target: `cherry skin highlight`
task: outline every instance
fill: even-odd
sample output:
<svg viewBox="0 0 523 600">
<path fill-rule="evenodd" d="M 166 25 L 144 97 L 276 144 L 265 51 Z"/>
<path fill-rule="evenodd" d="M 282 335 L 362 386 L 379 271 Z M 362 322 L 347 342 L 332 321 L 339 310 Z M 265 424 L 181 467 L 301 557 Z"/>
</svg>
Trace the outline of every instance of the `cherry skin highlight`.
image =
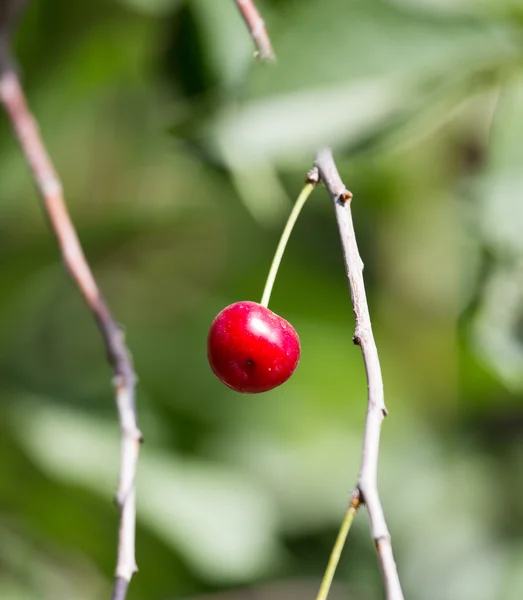
<svg viewBox="0 0 523 600">
<path fill-rule="evenodd" d="M 261 304 L 249 301 L 241 301 L 224 308 L 214 319 L 209 332 L 207 346 L 208 361 L 214 374 L 227 386 L 238 392 L 254 394 L 271 390 L 287 381 L 297 367 L 300 357 L 300 344 L 298 335 L 290 323 Z"/>
</svg>

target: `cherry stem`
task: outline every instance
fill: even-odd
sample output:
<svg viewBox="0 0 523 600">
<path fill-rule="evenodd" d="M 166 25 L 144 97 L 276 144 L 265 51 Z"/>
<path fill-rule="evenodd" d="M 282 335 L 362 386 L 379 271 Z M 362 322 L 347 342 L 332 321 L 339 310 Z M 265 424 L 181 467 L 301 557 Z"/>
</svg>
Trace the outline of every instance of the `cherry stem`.
<svg viewBox="0 0 523 600">
<path fill-rule="evenodd" d="M 327 600 L 336 569 L 340 559 L 342 551 L 355 516 L 361 502 L 358 495 L 353 496 L 342 523 L 334 546 L 330 556 L 328 564 L 324 574 L 316 600 Z"/>
<path fill-rule="evenodd" d="M 314 189 L 316 184 L 312 182 L 308 182 L 303 188 L 298 197 L 293 207 L 281 236 L 280 240 L 273 259 L 262 296 L 261 305 L 267 307 L 269 302 L 275 280 L 284 252 L 294 226 L 303 207 L 306 201 Z"/>
</svg>

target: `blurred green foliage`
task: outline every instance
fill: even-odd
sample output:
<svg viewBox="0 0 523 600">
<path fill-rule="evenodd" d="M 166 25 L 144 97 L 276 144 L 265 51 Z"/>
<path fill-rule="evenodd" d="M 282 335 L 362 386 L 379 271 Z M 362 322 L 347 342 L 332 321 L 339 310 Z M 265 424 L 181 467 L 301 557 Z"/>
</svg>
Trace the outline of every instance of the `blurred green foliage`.
<svg viewBox="0 0 523 600">
<path fill-rule="evenodd" d="M 139 569 L 128 598 L 156 600 L 205 594 L 235 600 L 314 596 L 357 472 L 365 408 L 366 383 L 359 350 L 352 346 L 352 314 L 331 205 L 324 190 L 315 191 L 294 233 L 273 293 L 272 307 L 295 325 L 302 339 L 303 357 L 297 373 L 286 385 L 263 396 L 238 396 L 215 380 L 206 363 L 206 331 L 217 311 L 238 299 L 258 299 L 283 223 L 318 146 L 333 144 L 343 178 L 354 194 L 354 215 L 391 415 L 384 425 L 379 482 L 407 598 L 419 600 L 517 600 L 523 596 L 523 412 L 523 144 L 523 2 L 515 0 L 259 0 L 279 60 L 276 70 L 254 62 L 252 44 L 232 1 L 192 0 L 33 2 L 16 37 L 17 54 L 31 104 L 64 184 L 67 200 L 89 260 L 117 319 L 124 325 L 139 377 L 139 413 L 145 441 L 139 467 L 137 554 Z M 111 376 L 95 326 L 63 268 L 21 156 L 3 118 L 0 127 L 0 598 L 7 600 L 91 600 L 109 597 L 116 547 L 117 513 L 111 501 L 117 482 L 119 431 L 110 383 Z M 383 596 L 365 512 L 361 511 L 344 553 L 334 596 L 372 600 Z"/>
</svg>

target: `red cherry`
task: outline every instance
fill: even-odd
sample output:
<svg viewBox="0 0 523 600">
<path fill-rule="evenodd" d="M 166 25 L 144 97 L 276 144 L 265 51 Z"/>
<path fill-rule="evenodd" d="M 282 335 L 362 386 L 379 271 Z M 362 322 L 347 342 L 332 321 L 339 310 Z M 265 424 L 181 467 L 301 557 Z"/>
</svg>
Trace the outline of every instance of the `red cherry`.
<svg viewBox="0 0 523 600">
<path fill-rule="evenodd" d="M 258 393 L 270 390 L 284 383 L 294 372 L 298 364 L 300 356 L 300 344 L 298 335 L 290 323 L 261 304 L 249 301 L 240 301 L 225 308 L 215 317 L 209 332 L 207 347 L 209 363 L 214 374 L 226 385 L 241 393 Z"/>
</svg>

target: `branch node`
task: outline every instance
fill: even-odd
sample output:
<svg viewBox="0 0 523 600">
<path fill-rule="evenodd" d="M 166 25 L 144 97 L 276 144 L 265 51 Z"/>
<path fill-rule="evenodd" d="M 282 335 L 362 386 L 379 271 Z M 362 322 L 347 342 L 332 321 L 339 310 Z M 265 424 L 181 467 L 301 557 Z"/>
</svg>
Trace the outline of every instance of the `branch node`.
<svg viewBox="0 0 523 600">
<path fill-rule="evenodd" d="M 352 493 L 351 495 L 351 499 L 349 505 L 349 506 L 355 510 L 357 510 L 363 503 L 362 496 L 360 491 L 358 487 L 356 487 Z"/>
<path fill-rule="evenodd" d="M 352 200 L 353 196 L 353 195 L 349 190 L 345 189 L 344 191 L 339 194 L 338 199 L 337 199 L 340 204 L 345 205 Z"/>
<path fill-rule="evenodd" d="M 366 502 L 365 495 L 362 488 L 360 484 L 358 484 L 355 489 L 355 490 L 354 494 L 358 494 L 357 495 L 360 505 L 366 505 Z"/>
<path fill-rule="evenodd" d="M 305 183 L 316 185 L 318 184 L 320 178 L 319 173 L 317 166 L 313 166 L 308 172 L 305 179 Z"/>
<path fill-rule="evenodd" d="M 383 551 L 383 546 L 385 545 L 390 546 L 390 544 L 391 540 L 390 535 L 382 535 L 378 537 L 374 539 L 374 541 L 376 548 L 379 553 Z"/>
</svg>

